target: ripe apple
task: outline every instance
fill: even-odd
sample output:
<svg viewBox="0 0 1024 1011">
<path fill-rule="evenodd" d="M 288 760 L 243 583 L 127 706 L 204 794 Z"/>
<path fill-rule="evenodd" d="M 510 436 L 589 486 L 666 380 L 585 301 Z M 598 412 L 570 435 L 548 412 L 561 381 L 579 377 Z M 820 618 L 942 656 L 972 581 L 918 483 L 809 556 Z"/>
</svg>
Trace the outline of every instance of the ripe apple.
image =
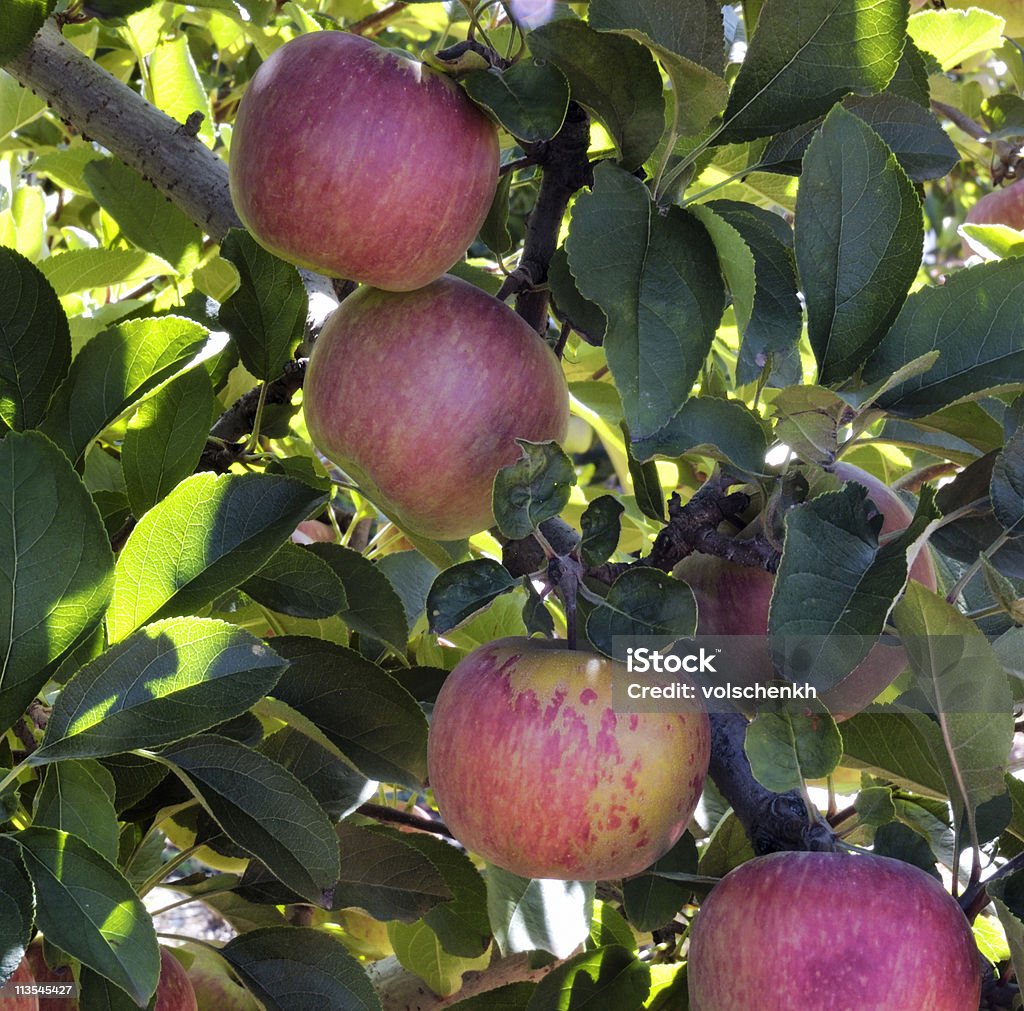
<svg viewBox="0 0 1024 1011">
<path fill-rule="evenodd" d="M 259 1011 L 260 1006 L 255 998 L 234 976 L 226 960 L 205 944 L 188 942 L 171 950 L 173 957 L 181 965 L 194 992 L 197 1011 Z"/>
<path fill-rule="evenodd" d="M 4 999 L 0 1003 L 0 1007 L 5 1011 L 39 1011 L 39 1001 L 35 995 L 21 995 L 13 996 L 13 988 L 15 984 L 30 984 L 36 981 L 26 955 L 19 963 L 10 977 L 6 986 L 12 996 Z"/>
<path fill-rule="evenodd" d="M 668 851 L 682 835 L 697 804 L 709 766 L 710 733 L 707 715 L 695 705 L 691 712 L 623 714 L 612 709 L 612 677 L 625 666 L 597 654 L 567 649 L 564 642 L 510 637 L 484 645 L 466 656 L 446 678 L 434 706 L 428 744 L 429 780 L 444 821 L 462 843 L 491 862 L 524 877 L 587 880 L 618 878 L 638 873 Z"/>
<path fill-rule="evenodd" d="M 229 187 L 237 213 L 254 237 L 271 252 L 300 266 L 392 290 L 412 290 L 435 280 L 464 255 L 488 213 L 497 186 L 499 149 L 495 126 L 452 80 L 397 51 L 383 48 L 368 39 L 338 31 L 324 31 L 295 38 L 273 53 L 252 78 L 240 104 L 232 138 Z"/>
<path fill-rule="evenodd" d="M 312 352 L 304 384 L 304 413 L 310 436 L 322 452 L 355 479 L 371 500 L 408 532 L 440 540 L 453 540 L 479 532 L 492 524 L 492 485 L 497 470 L 521 457 L 515 438 L 540 441 L 564 439 L 569 416 L 567 386 L 558 360 L 536 332 L 506 305 L 465 281 L 446 276 L 415 292 L 391 293 L 364 287 L 345 299 L 324 326 Z"/>
<path fill-rule="evenodd" d="M 774 585 L 774 575 L 762 569 L 742 566 L 716 556 L 693 553 L 674 568 L 674 575 L 691 585 L 698 607 L 698 635 L 767 636 L 770 603 Z M 836 685 L 821 694 L 821 699 L 839 720 L 862 710 L 906 668 L 906 654 L 902 648 L 878 643 L 861 664 Z M 881 538 L 899 532 L 912 522 L 913 514 L 894 491 L 873 475 L 851 464 L 839 462 L 833 471 L 842 481 L 855 481 L 867 489 L 869 498 L 882 516 Z M 762 651 L 749 642 L 742 644 L 754 651 L 745 667 L 748 679 L 752 684 L 776 676 L 766 644 Z M 933 591 L 937 588 L 936 571 L 930 554 L 926 547 L 915 558 L 910 568 L 909 577 Z"/>
<path fill-rule="evenodd" d="M 689 999 L 692 1011 L 838 1011 L 924 1011 L 977 1011 L 981 986 L 978 955 L 969 924 L 960 909 L 937 880 L 916 867 L 885 857 L 844 853 L 784 852 L 757 858 L 735 868 L 712 889 L 691 927 L 688 972 Z"/>
</svg>

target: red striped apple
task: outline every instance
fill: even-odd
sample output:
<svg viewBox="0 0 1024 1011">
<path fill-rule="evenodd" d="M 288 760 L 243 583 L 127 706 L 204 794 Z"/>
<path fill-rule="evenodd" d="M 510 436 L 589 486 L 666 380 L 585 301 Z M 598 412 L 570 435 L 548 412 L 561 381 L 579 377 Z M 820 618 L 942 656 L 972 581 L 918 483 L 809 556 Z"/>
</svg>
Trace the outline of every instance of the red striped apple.
<svg viewBox="0 0 1024 1011">
<path fill-rule="evenodd" d="M 491 862 L 524 877 L 587 880 L 618 878 L 638 873 L 668 851 L 683 834 L 703 789 L 711 751 L 708 718 L 700 707 L 688 712 L 621 714 L 612 708 L 612 677 L 623 665 L 597 654 L 567 649 L 565 643 L 539 639 L 505 638 L 475 649 L 448 674 L 434 706 L 428 743 L 429 780 L 443 819 L 462 844 Z"/>
<path fill-rule="evenodd" d="M 516 437 L 535 442 L 564 439 L 568 422 L 568 389 L 558 360 L 534 330 L 503 303 L 463 280 L 447 276 L 415 292 L 391 293 L 365 287 L 344 300 L 328 320 L 314 346 L 304 384 L 304 414 L 309 433 L 320 450 L 359 483 L 367 496 L 405 530 L 430 538 L 450 541 L 476 533 L 492 525 L 492 485 L 497 470 L 521 457 Z"/>
<path fill-rule="evenodd" d="M 3 999 L 0 1007 L 5 1011 L 39 1011 L 39 1002 L 37 996 L 25 994 L 14 995 L 13 987 L 18 984 L 31 984 L 37 982 L 26 956 L 21 960 L 8 980 L 6 988 L 12 995 Z"/>
<path fill-rule="evenodd" d="M 345 32 L 325 31 L 298 37 L 274 52 L 254 75 L 241 101 L 233 132 L 230 163 L 230 188 L 237 214 L 256 239 L 271 252 L 300 266 L 392 290 L 413 290 L 437 278 L 464 255 L 487 215 L 497 186 L 499 149 L 495 126 L 452 80 L 399 52 Z"/>
<path fill-rule="evenodd" d="M 911 1011 L 977 1011 L 980 995 L 979 957 L 967 919 L 937 879 L 908 864 L 880 856 L 843 853 L 785 852 L 749 860 L 726 875 L 706 898 L 691 928 L 688 973 L 690 1011 Z"/>
</svg>

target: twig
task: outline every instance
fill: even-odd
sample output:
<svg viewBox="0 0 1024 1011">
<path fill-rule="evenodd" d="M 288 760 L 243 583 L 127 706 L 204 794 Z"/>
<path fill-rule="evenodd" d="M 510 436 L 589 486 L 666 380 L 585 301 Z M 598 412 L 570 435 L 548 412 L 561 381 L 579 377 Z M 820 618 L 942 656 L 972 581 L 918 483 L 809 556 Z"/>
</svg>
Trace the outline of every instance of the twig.
<svg viewBox="0 0 1024 1011">
<path fill-rule="evenodd" d="M 377 821 L 401 825 L 420 831 L 455 839 L 451 832 L 443 822 L 420 815 L 373 803 L 365 803 L 356 808 L 356 812 Z"/>
<path fill-rule="evenodd" d="M 388 23 L 408 7 L 408 2 L 395 2 L 382 9 L 348 26 L 347 30 L 352 33 L 366 37 L 374 37 L 386 28 Z"/>
</svg>

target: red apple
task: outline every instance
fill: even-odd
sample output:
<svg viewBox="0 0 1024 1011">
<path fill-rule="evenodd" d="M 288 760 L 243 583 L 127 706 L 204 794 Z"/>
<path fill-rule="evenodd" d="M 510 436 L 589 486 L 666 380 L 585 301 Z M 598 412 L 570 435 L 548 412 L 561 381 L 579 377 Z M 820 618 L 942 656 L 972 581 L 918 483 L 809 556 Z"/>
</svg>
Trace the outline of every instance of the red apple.
<svg viewBox="0 0 1024 1011">
<path fill-rule="evenodd" d="M 430 783 L 444 821 L 462 843 L 491 862 L 524 877 L 587 880 L 617 878 L 639 873 L 671 848 L 684 832 L 701 793 L 711 755 L 708 716 L 700 708 L 686 713 L 621 714 L 612 709 L 612 677 L 623 665 L 597 654 L 567 649 L 565 643 L 539 639 L 505 638 L 480 647 L 463 659 L 446 678 L 434 706 L 428 745 Z"/>
<path fill-rule="evenodd" d="M 364 288 L 345 299 L 323 328 L 313 350 L 304 384 L 304 413 L 310 435 L 321 451 L 356 480 L 371 500 L 408 532 L 447 541 L 477 533 L 492 524 L 492 484 L 498 469 L 517 460 L 522 452 L 514 440 L 562 440 L 568 423 L 568 390 L 558 360 L 536 332 L 506 305 L 467 282 L 447 276 L 415 292 L 393 293 Z"/>
<path fill-rule="evenodd" d="M 253 76 L 240 104 L 232 138 L 230 165 L 231 195 L 239 216 L 256 239 L 270 251 L 300 266 L 393 290 L 412 290 L 435 280 L 464 255 L 488 213 L 497 185 L 499 149 L 495 126 L 453 81 L 400 52 L 383 48 L 368 39 L 338 31 L 325 31 L 298 37 L 274 52 Z"/>
<path fill-rule="evenodd" d="M 207 945 L 189 942 L 172 949 L 173 956 L 184 968 L 193 990 L 198 1011 L 259 1011 L 260 1006 L 253 995 L 235 978 L 227 962 Z"/>
<path fill-rule="evenodd" d="M 690 935 L 688 982 L 691 1011 L 908 1011 L 977 1011 L 981 991 L 978 955 L 969 924 L 958 906 L 937 880 L 918 868 L 884 857 L 843 853 L 785 852 L 754 859 L 729 872 L 713 889 L 695 918 Z"/>
<path fill-rule="evenodd" d="M 0 1010 L 5 1011 L 39 1011 L 39 1001 L 35 995 L 14 995 L 14 986 L 18 984 L 31 984 L 37 982 L 26 956 L 21 960 L 6 984 L 5 989 L 12 996 L 0 999 Z"/>
<path fill-rule="evenodd" d="M 741 566 L 719 557 L 693 553 L 676 566 L 673 574 L 690 585 L 698 605 L 698 635 L 767 636 L 770 603 L 774 585 L 774 576 L 763 569 Z M 878 643 L 857 668 L 820 697 L 838 719 L 843 719 L 863 709 L 905 669 L 907 661 L 904 649 Z M 880 536 L 884 537 L 905 529 L 914 515 L 894 491 L 873 475 L 855 466 L 840 462 L 835 465 L 835 473 L 841 480 L 857 482 L 866 488 L 870 499 L 883 518 Z M 750 684 L 776 676 L 767 647 L 760 649 L 752 641 L 739 644 L 753 652 L 744 668 Z M 936 573 L 929 549 L 923 548 L 910 567 L 910 577 L 933 591 L 938 587 Z"/>
</svg>

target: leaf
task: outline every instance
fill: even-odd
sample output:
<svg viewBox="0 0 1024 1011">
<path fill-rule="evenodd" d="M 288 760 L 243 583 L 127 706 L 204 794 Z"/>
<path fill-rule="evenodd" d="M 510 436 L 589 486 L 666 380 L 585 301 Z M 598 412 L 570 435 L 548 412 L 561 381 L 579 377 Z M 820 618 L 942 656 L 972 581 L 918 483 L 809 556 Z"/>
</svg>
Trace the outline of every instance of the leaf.
<svg viewBox="0 0 1024 1011">
<path fill-rule="evenodd" d="M 602 344 L 608 321 L 601 309 L 594 303 L 582 297 L 570 270 L 566 251 L 564 244 L 556 250 L 552 257 L 548 272 L 548 281 L 557 313 L 569 320 L 573 329 L 585 336 L 590 343 Z"/>
<path fill-rule="evenodd" d="M 278 376 L 304 334 L 308 300 L 297 269 L 263 249 L 245 232 L 232 229 L 221 245 L 221 255 L 239 269 L 240 287 L 220 306 L 219 319 L 238 347 L 242 363 L 258 379 L 268 381 Z"/>
<path fill-rule="evenodd" d="M 286 543 L 273 554 L 265 565 L 240 586 L 241 590 L 261 604 L 280 613 L 302 618 L 327 618 L 338 614 L 346 605 L 347 600 L 344 587 L 332 568 L 310 550 L 295 544 Z"/>
<path fill-rule="evenodd" d="M 807 305 L 809 335 L 823 385 L 846 380 L 881 342 L 898 314 L 921 263 L 923 240 L 922 209 L 912 185 L 878 136 L 858 118 L 837 105 L 828 116 L 804 157 L 801 184 L 797 199 L 795 245 L 798 270 Z"/>
<path fill-rule="evenodd" d="M 531 982 L 517 982 L 494 988 L 464 999 L 450 1005 L 451 1011 L 526 1011 L 528 1004 L 536 985 Z"/>
<path fill-rule="evenodd" d="M 513 240 L 508 227 L 511 186 L 513 171 L 508 170 L 501 173 L 492 203 L 486 218 L 480 228 L 479 237 L 490 249 L 499 254 L 507 253 L 513 247 Z"/>
<path fill-rule="evenodd" d="M 91 760 L 66 760 L 50 766 L 35 799 L 33 825 L 37 827 L 44 826 L 63 831 L 78 838 L 112 864 L 117 862 L 119 826 L 113 804 L 114 788 L 113 776 L 99 762 Z"/>
<path fill-rule="evenodd" d="M 37 427 L 44 416 L 54 391 L 67 372 L 72 357 L 68 321 L 55 293 L 43 274 L 28 260 L 13 250 L 0 247 L 0 426 L 20 430 Z"/>
<path fill-rule="evenodd" d="M 422 921 L 411 924 L 393 921 L 387 924 L 388 938 L 401 965 L 424 981 L 432 991 L 442 997 L 451 996 L 463 987 L 463 973 L 486 969 L 491 957 L 487 954 L 473 958 L 466 958 L 449 953 L 441 944 L 435 933 Z"/>
<path fill-rule="evenodd" d="M 123 322 L 93 338 L 76 356 L 67 376 L 56 391 L 42 429 L 77 465 L 93 441 L 108 425 L 131 406 L 185 369 L 207 342 L 208 332 L 194 321 L 181 317 L 168 316 L 156 319 L 139 319 Z"/>
<path fill-rule="evenodd" d="M 306 716 L 369 778 L 402 784 L 418 789 L 426 776 L 426 749 L 427 725 L 422 711 L 411 695 L 383 670 L 353 651 L 326 641 L 298 636 L 279 636 L 274 639 L 275 651 L 291 663 L 273 691 L 274 696 Z"/>
<path fill-rule="evenodd" d="M 86 489 L 64 455 L 39 433 L 11 433 L 0 441 L 0 612 L 5 616 L 0 633 L 0 727 L 10 727 L 45 683 L 55 663 L 97 626 L 112 594 L 114 558 L 100 517 Z"/>
<path fill-rule="evenodd" d="M 47 940 L 127 991 L 139 1005 L 145 1005 L 156 989 L 161 959 L 150 914 L 120 871 L 80 839 L 56 829 L 34 826 L 12 835 L 19 844 L 37 896 L 36 924 Z"/>
<path fill-rule="evenodd" d="M 625 656 L 625 646 L 615 638 L 628 637 L 631 645 L 635 636 L 658 636 L 662 642 L 692 636 L 696 630 L 697 605 L 689 586 L 666 573 L 647 567 L 629 569 L 617 578 L 600 604 L 593 609 L 587 619 L 587 638 L 603 653 L 623 660 Z"/>
<path fill-rule="evenodd" d="M 26 948 L 34 934 L 33 925 L 35 914 L 35 896 L 19 847 L 11 836 L 0 834 L 0 881 L 4 882 L 0 893 L 0 987 L 18 967 Z"/>
<path fill-rule="evenodd" d="M 0 65 L 7 63 L 25 49 L 42 26 L 54 8 L 56 0 L 8 0 L 0 16 Z"/>
<path fill-rule="evenodd" d="M 502 71 L 494 68 L 472 72 L 461 79 L 467 94 L 479 105 L 490 111 L 502 126 L 514 137 L 521 141 L 533 143 L 551 139 L 561 128 L 568 107 L 569 87 L 564 76 L 555 66 L 537 60 L 523 59 Z"/>
<path fill-rule="evenodd" d="M 1008 908 L 1001 897 L 1002 881 L 995 881 L 987 886 L 986 890 L 990 896 L 999 921 L 1003 928 L 1011 954 L 1011 959 L 1015 977 L 1024 973 L 1024 922 Z"/>
<path fill-rule="evenodd" d="M 546 520 L 557 516 L 568 503 L 572 487 L 576 482 L 576 474 L 571 460 L 556 442 L 533 443 L 523 439 L 515 439 L 522 451 L 522 456 L 516 462 L 500 468 L 495 475 L 493 489 L 493 509 L 497 525 L 503 534 L 511 539 L 519 539 L 529 536 L 533 530 Z"/>
<path fill-rule="evenodd" d="M 135 171 L 116 158 L 92 160 L 84 168 L 83 177 L 96 201 L 118 224 L 125 238 L 139 247 L 157 255 L 182 275 L 187 275 L 198 265 L 202 250 L 203 231 L 181 210 Z"/>
<path fill-rule="evenodd" d="M 257 473 L 217 475 L 205 473 L 188 477 L 139 521 L 118 557 L 113 597 L 107 617 L 108 635 L 115 642 L 146 622 L 160 617 L 192 612 L 244 581 L 260 569 L 269 555 L 287 539 L 298 523 L 321 509 L 327 497 L 299 480 Z"/>
<path fill-rule="evenodd" d="M 978 7 L 973 7 L 968 10 L 943 9 L 921 11 L 910 17 L 907 28 L 908 35 L 916 46 L 934 58 L 945 71 L 957 66 L 970 56 L 1002 46 L 1005 19 Z"/>
<path fill-rule="evenodd" d="M 714 250 L 704 227 L 689 213 L 673 206 L 664 217 L 657 212 L 644 185 L 634 177 L 605 162 L 595 168 L 595 187 L 576 201 L 566 246 L 572 272 L 582 295 L 599 305 L 609 319 L 605 342 L 608 363 L 622 400 L 626 420 L 633 440 L 648 439 L 670 423 L 688 397 L 708 353 L 723 310 L 724 291 Z"/>
<path fill-rule="evenodd" d="M 819 386 L 796 385 L 780 390 L 771 405 L 776 418 L 775 435 L 779 441 L 786 444 L 804 461 L 821 465 L 830 465 L 835 462 L 838 449 L 838 433 L 844 418 L 848 419 L 852 412 L 846 403 L 832 391 Z"/>
<path fill-rule="evenodd" d="M 376 567 L 385 575 L 400 598 L 405 612 L 408 625 L 410 630 L 425 612 L 428 592 L 439 571 L 438 567 L 417 551 L 397 551 L 375 561 Z"/>
<path fill-rule="evenodd" d="M 527 879 L 490 864 L 486 869 L 487 907 L 494 938 L 502 955 L 539 950 L 549 952 L 557 958 L 567 958 L 589 934 L 595 887 L 595 883 L 542 879 Z"/>
<path fill-rule="evenodd" d="M 201 734 L 164 748 L 155 756 L 173 768 L 231 840 L 265 864 L 285 885 L 315 905 L 328 905 L 325 895 L 339 877 L 338 847 L 332 824 L 307 788 L 287 770 L 264 755 L 227 738 L 212 734 Z"/>
<path fill-rule="evenodd" d="M 1004 224 L 991 223 L 987 224 L 966 223 L 958 227 L 957 232 L 965 241 L 972 251 L 986 260 L 999 260 L 1024 255 L 1024 232 Z"/>
<path fill-rule="evenodd" d="M 626 451 L 629 476 L 632 484 L 636 504 L 642 514 L 660 523 L 664 523 L 666 519 L 665 512 L 666 508 L 665 495 L 656 464 L 652 459 L 642 463 L 632 451 L 632 447 L 628 442 L 628 434 L 624 429 L 627 439 Z M 642 443 L 643 448 L 647 449 L 648 443 Z"/>
<path fill-rule="evenodd" d="M 242 713 L 273 689 L 287 664 L 263 642 L 239 627 L 211 619 L 184 617 L 155 622 L 119 641 L 85 666 L 65 685 L 55 704 L 39 747 L 30 757 L 30 764 L 36 765 L 67 758 L 103 757 L 143 748 L 153 748 L 211 728 Z"/>
<path fill-rule="evenodd" d="M 808 0 L 796 7 L 784 0 L 766 0 L 758 20 L 758 25 L 732 90 L 721 140 L 728 143 L 774 134 L 822 114 L 847 93 L 866 95 L 881 92 L 896 72 L 903 46 L 908 6 L 901 0 Z"/>
<path fill-rule="evenodd" d="M 621 532 L 621 516 L 624 510 L 622 503 L 612 495 L 602 495 L 589 503 L 581 518 L 582 539 L 580 549 L 582 559 L 587 566 L 598 566 L 607 561 L 617 548 Z"/>
<path fill-rule="evenodd" d="M 198 128 L 198 137 L 210 147 L 214 141 L 215 129 L 209 96 L 189 49 L 189 36 L 182 31 L 170 37 L 157 36 L 157 44 L 149 56 L 149 72 L 147 82 L 148 97 L 156 107 L 184 125 L 194 113 L 200 113 L 203 118 Z"/>
<path fill-rule="evenodd" d="M 481 558 L 457 564 L 439 573 L 433 582 L 427 597 L 426 606 L 430 632 L 434 634 L 443 634 L 458 626 L 468 618 L 490 604 L 495 598 L 515 588 L 519 584 L 500 563 L 493 559 Z"/>
<path fill-rule="evenodd" d="M 958 401 L 1024 383 L 1024 280 L 1019 259 L 983 263 L 951 274 L 944 285 L 925 287 L 909 296 L 892 328 L 867 363 L 863 377 L 868 383 L 884 378 L 915 359 L 937 349 L 941 354 L 935 366 L 925 373 L 911 378 L 879 397 L 879 406 L 900 417 L 920 417 Z"/>
<path fill-rule="evenodd" d="M 215 405 L 212 386 L 205 368 L 194 368 L 173 380 L 157 393 L 143 402 L 127 427 L 122 445 L 121 460 L 130 507 L 136 517 L 140 517 L 195 471 L 208 437 Z"/>
<path fill-rule="evenodd" d="M 354 550 L 333 543 L 315 543 L 306 549 L 328 565 L 342 585 L 345 601 L 339 613 L 341 618 L 355 631 L 391 645 L 398 653 L 405 653 L 409 631 L 402 602 L 385 575 L 369 560 Z"/>
<path fill-rule="evenodd" d="M 991 484 L 991 498 L 993 510 L 997 519 L 1009 534 L 1016 535 L 1024 532 L 1024 425 L 1013 434 L 997 457 L 993 468 Z"/>
<path fill-rule="evenodd" d="M 656 147 L 665 126 L 661 76 L 651 54 L 639 43 L 620 35 L 596 32 L 581 20 L 554 20 L 530 33 L 528 41 L 532 56 L 553 63 L 568 81 L 572 98 L 592 111 L 607 127 L 619 150 L 622 166 L 628 170 L 637 169 Z"/>
<path fill-rule="evenodd" d="M 760 712 L 747 728 L 744 747 L 754 778 L 769 790 L 779 793 L 802 788 L 806 780 L 824 778 L 832 773 L 844 753 L 842 738 L 833 719 L 824 706 L 804 703 L 799 712 Z"/>
<path fill-rule="evenodd" d="M 362 907 L 378 920 L 399 920 L 412 923 L 452 897 L 452 893 L 431 860 L 416 847 L 406 842 L 401 833 L 367 828 L 343 822 L 336 826 L 342 861 L 341 875 L 333 890 L 332 909 Z"/>
<path fill-rule="evenodd" d="M 686 832 L 671 850 L 644 872 L 623 882 L 623 906 L 630 923 L 639 931 L 655 930 L 668 924 L 691 897 L 693 892 L 692 880 L 698 876 L 698 854 L 693 836 Z"/>
<path fill-rule="evenodd" d="M 381 1002 L 361 965 L 331 933 L 315 928 L 287 926 L 251 930 L 232 939 L 220 951 L 245 984 L 268 1009 L 311 1007 L 329 1008 L 333 1011 L 382 1011 Z"/>
<path fill-rule="evenodd" d="M 586 1007 L 627 1008 L 640 1007 L 650 991 L 651 979 L 650 967 L 639 961 L 631 950 L 621 945 L 610 945 L 580 953 L 542 978 L 535 989 L 526 1011 L 566 1011 Z"/>
<path fill-rule="evenodd" d="M 62 297 L 80 292 L 135 282 L 172 273 L 172 267 L 161 259 L 142 250 L 95 248 L 83 248 L 64 251 L 41 260 L 38 265 L 58 296 Z"/>
</svg>

